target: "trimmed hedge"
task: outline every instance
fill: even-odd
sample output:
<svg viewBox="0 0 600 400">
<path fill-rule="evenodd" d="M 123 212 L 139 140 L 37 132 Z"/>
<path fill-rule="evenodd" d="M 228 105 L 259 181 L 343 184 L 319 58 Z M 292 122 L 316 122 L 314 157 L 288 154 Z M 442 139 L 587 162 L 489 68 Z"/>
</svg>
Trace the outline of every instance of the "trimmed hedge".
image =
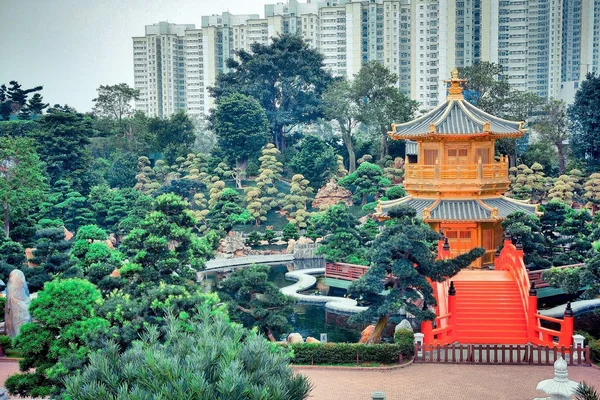
<svg viewBox="0 0 600 400">
<path fill-rule="evenodd" d="M 292 362 L 299 364 L 344 364 L 357 362 L 357 355 L 359 362 L 373 362 L 385 364 L 399 363 L 400 353 L 403 359 L 411 357 L 414 352 L 414 345 L 386 344 L 377 344 L 373 345 L 350 343 L 297 343 L 288 345 L 293 350 L 293 354 Z"/>
</svg>

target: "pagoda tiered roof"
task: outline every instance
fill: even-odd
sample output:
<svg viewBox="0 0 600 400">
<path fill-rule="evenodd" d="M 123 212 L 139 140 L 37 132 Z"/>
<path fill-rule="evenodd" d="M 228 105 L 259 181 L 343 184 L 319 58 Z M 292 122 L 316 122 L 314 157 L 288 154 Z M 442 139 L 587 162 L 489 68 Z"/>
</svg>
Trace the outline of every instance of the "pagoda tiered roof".
<svg viewBox="0 0 600 400">
<path fill-rule="evenodd" d="M 411 196 L 407 196 L 402 198 L 389 201 L 379 201 L 377 208 L 376 216 L 380 218 L 387 218 L 389 210 L 394 207 L 400 205 L 405 205 L 415 209 L 417 216 L 427 222 L 458 222 L 481 221 L 498 221 L 504 219 L 510 214 L 521 210 L 524 214 L 537 215 L 537 205 L 536 205 L 502 196 L 497 197 L 466 199 L 426 198 L 418 198 Z"/>
<path fill-rule="evenodd" d="M 392 139 L 410 139 L 414 140 L 421 137 L 434 136 L 438 137 L 461 136 L 484 136 L 489 135 L 495 138 L 514 138 L 522 136 L 525 132 L 522 122 L 506 120 L 487 113 L 465 100 L 463 94 L 463 84 L 467 81 L 459 78 L 456 69 L 452 74 L 452 79 L 446 81 L 450 84 L 446 101 L 424 115 L 409 122 L 398 124 L 392 124 L 392 131 L 388 133 Z"/>
</svg>

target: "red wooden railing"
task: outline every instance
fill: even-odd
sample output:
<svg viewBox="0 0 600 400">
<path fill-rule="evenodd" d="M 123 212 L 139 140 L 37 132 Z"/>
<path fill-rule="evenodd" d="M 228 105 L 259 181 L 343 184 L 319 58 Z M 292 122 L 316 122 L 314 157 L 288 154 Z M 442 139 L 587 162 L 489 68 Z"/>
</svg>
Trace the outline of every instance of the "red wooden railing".
<svg viewBox="0 0 600 400">
<path fill-rule="evenodd" d="M 523 252 L 522 247 L 518 248 L 513 244 L 510 236 L 506 236 L 502 252 L 496 259 L 495 266 L 496 270 L 507 270 L 518 284 L 525 313 L 528 332 L 528 338 L 531 343 L 536 345 L 549 346 L 557 344 L 563 346 L 570 346 L 572 343 L 572 337 L 574 329 L 574 321 L 573 314 L 568 304 L 563 320 L 539 315 L 537 307 L 537 293 L 535 284 L 531 285 L 529 277 L 523 261 Z M 559 326 L 558 330 L 542 327 L 542 321 L 553 323 Z"/>
<path fill-rule="evenodd" d="M 449 278 L 442 282 L 437 282 L 429 281 L 432 287 L 437 304 L 436 309 L 437 316 L 435 320 L 435 329 L 433 321 L 423 321 L 421 324 L 421 330 L 424 335 L 424 342 L 428 344 L 433 343 L 442 345 L 451 343 L 455 341 L 454 332 L 454 316 L 456 315 L 455 306 L 455 299 L 454 295 L 449 295 L 451 283 Z M 446 239 L 438 241 L 438 259 L 446 259 L 451 257 L 449 246 Z"/>
<path fill-rule="evenodd" d="M 366 271 L 369 267 L 367 266 L 334 262 L 336 263 L 326 263 L 325 276 L 327 278 L 331 278 L 354 281 L 358 279 L 367 272 Z"/>
<path fill-rule="evenodd" d="M 557 346 L 543 346 L 527 344 L 519 345 L 452 344 L 438 345 L 422 345 L 416 342 L 413 362 L 418 363 L 457 363 L 480 364 L 541 365 L 552 365 L 560 357 L 566 360 L 569 365 L 591 366 L 589 347 Z"/>
</svg>

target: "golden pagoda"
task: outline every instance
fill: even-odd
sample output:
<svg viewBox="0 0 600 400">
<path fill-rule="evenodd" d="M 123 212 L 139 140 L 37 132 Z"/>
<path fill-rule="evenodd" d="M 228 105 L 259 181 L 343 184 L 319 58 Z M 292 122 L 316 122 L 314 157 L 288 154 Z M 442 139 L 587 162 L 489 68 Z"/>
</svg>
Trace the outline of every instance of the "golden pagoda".
<svg viewBox="0 0 600 400">
<path fill-rule="evenodd" d="M 449 241 L 452 257 L 466 252 L 475 247 L 483 247 L 487 251 L 473 266 L 477 267 L 493 265 L 496 249 L 503 241 L 501 221 L 513 212 L 522 211 L 528 214 L 536 214 L 537 206 L 502 196 L 509 187 L 508 156 L 501 156 L 495 160 L 495 140 L 503 138 L 519 138 L 526 132 L 522 123 L 498 118 L 479 109 L 465 100 L 463 94 L 464 79 L 460 79 L 456 68 L 448 82 L 448 93 L 446 101 L 424 115 L 406 123 L 392 125 L 391 138 L 395 140 L 412 140 L 418 144 L 417 163 L 410 163 L 406 160 L 404 185 L 408 195 L 400 199 L 379 202 L 376 214 L 380 219 L 385 219 L 390 208 L 402 204 L 413 207 L 421 218 L 435 230 L 442 230 Z"/>
</svg>

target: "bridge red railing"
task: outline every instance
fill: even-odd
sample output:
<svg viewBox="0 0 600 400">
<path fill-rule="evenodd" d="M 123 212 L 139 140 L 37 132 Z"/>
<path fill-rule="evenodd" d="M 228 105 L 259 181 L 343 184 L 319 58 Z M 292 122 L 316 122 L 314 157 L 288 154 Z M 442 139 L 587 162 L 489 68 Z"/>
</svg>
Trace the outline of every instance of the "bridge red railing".
<svg viewBox="0 0 600 400">
<path fill-rule="evenodd" d="M 436 282 L 430 281 L 437 304 L 436 309 L 437 318 L 433 321 L 422 321 L 421 326 L 421 332 L 424 334 L 423 341 L 428 344 L 443 345 L 455 342 L 454 327 L 455 324 L 454 319 L 456 314 L 455 307 L 455 302 L 454 289 L 449 278 L 442 282 Z M 438 259 L 446 259 L 451 257 L 450 250 L 447 239 L 438 241 Z"/>
<path fill-rule="evenodd" d="M 560 319 L 543 316 L 538 313 L 537 304 L 537 292 L 535 283 L 531 283 L 528 272 L 525 267 L 523 259 L 523 250 L 520 244 L 514 245 L 511 238 L 509 234 L 505 238 L 503 249 L 500 254 L 496 259 L 495 270 L 505 270 L 509 272 L 518 285 L 525 313 L 529 340 L 532 344 L 546 346 L 551 346 L 557 344 L 563 346 L 571 346 L 574 327 L 573 314 L 569 303 L 565 312 L 564 318 Z M 551 329 L 542 326 L 542 321 L 544 321 L 558 325 L 558 329 Z"/>
<path fill-rule="evenodd" d="M 325 277 L 328 278 L 347 280 L 353 281 L 358 279 L 365 274 L 369 267 L 367 266 L 352 264 L 334 262 L 336 263 L 326 263 L 325 273 Z"/>
</svg>

